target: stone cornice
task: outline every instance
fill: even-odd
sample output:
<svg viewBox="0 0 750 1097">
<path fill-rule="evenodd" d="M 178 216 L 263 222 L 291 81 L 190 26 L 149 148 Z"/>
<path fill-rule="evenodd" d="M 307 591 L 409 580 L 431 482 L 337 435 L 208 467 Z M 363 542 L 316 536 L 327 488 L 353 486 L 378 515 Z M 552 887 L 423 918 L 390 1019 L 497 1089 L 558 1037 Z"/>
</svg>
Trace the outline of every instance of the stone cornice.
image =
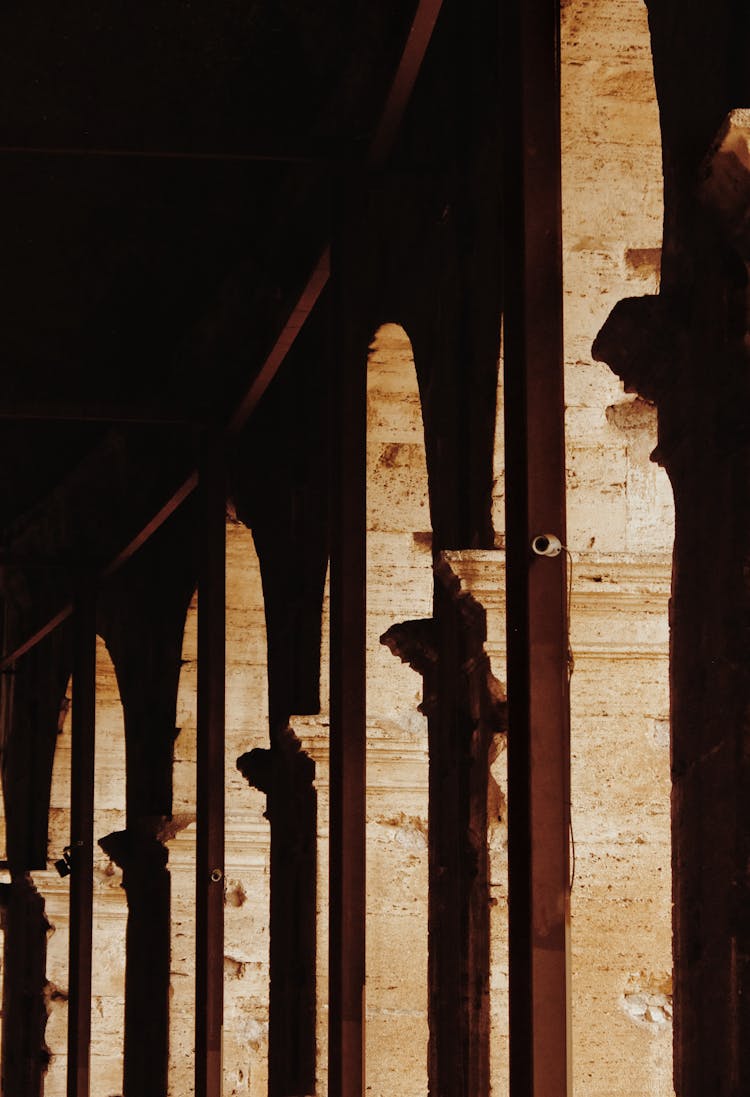
<svg viewBox="0 0 750 1097">
<path fill-rule="evenodd" d="M 671 557 L 665 554 L 638 555 L 634 554 L 600 554 L 571 552 L 573 579 L 572 586 L 573 610 L 584 608 L 589 604 L 600 606 L 609 600 L 614 608 L 643 607 L 645 599 L 660 609 L 669 600 L 671 581 Z M 488 608 L 505 601 L 505 554 L 503 549 L 489 550 L 463 550 L 443 553 L 444 557 L 465 588 L 470 591 Z"/>
<path fill-rule="evenodd" d="M 668 656 L 668 607 L 671 585 L 671 558 L 665 554 L 628 555 L 572 553 L 571 644 L 575 658 L 609 659 L 662 660 Z M 503 550 L 472 550 L 444 553 L 445 559 L 462 584 L 487 611 L 487 650 L 491 657 L 503 660 L 505 649 L 505 555 Z"/>
</svg>

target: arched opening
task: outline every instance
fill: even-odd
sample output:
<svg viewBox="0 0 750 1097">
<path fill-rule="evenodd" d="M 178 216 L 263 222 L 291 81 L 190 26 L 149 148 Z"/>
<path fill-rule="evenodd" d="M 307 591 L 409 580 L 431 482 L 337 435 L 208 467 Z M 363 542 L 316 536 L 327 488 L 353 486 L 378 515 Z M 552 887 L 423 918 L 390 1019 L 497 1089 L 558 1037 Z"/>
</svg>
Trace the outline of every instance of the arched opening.
<svg viewBox="0 0 750 1097">
<path fill-rule="evenodd" d="M 227 525 L 227 624 L 225 792 L 225 858 L 224 1001 L 225 1005 L 224 1082 L 226 1095 L 248 1093 L 255 1097 L 266 1097 L 268 1080 L 270 871 L 269 858 L 270 828 L 265 816 L 266 796 L 249 785 L 237 769 L 237 759 L 245 752 L 269 746 L 266 626 L 260 568 L 251 531 L 237 521 Z"/>
<path fill-rule="evenodd" d="M 195 989 L 195 843 L 197 722 L 196 703 L 197 681 L 197 595 L 194 595 L 187 612 L 182 649 L 182 659 L 177 698 L 176 722 L 177 732 L 174 749 L 173 778 L 173 818 L 177 826 L 173 837 L 166 842 L 171 883 L 169 1067 L 168 1074 L 168 1097 L 187 1097 L 194 1093 Z"/>
<path fill-rule="evenodd" d="M 412 348 L 406 331 L 393 323 L 377 329 L 370 346 L 367 381 L 367 987 L 366 1068 L 368 1091 L 375 1097 L 427 1093 L 428 916 L 428 763 L 427 720 L 419 708 L 423 692 L 422 680 L 408 664 L 398 661 L 379 639 L 389 628 L 402 622 L 429 619 L 432 614 L 433 579 L 427 473 L 421 408 Z M 393 1048 L 409 1048 L 409 1055 L 394 1055 Z"/>
<path fill-rule="evenodd" d="M 107 1097 L 122 1090 L 126 928 L 127 924 L 127 900 L 122 886 L 122 873 L 95 841 L 123 827 L 125 795 L 125 739 L 123 714 L 114 668 L 103 639 L 96 638 L 96 709 L 97 741 L 95 750 L 93 945 L 91 1025 L 91 1097 Z M 52 780 L 49 819 L 49 866 L 46 872 L 34 873 L 34 881 L 45 900 L 46 915 L 50 925 L 47 956 L 47 994 L 49 1015 L 45 1037 L 52 1056 L 44 1086 L 45 1097 L 64 1097 L 67 1090 L 67 1015 L 70 877 L 60 877 L 52 863 L 60 858 L 70 841 L 71 710 L 72 688 L 68 687 L 68 709 L 56 743 Z"/>
<path fill-rule="evenodd" d="M 395 658 L 379 638 L 396 623 L 431 617 L 433 580 L 427 476 L 420 402 L 411 344 L 403 327 L 386 323 L 376 331 L 370 347 L 367 371 L 367 789 L 367 920 L 366 1085 L 372 1094 L 418 1094 L 427 1092 L 427 908 L 428 894 L 427 803 L 428 799 L 427 722 L 420 710 L 423 683 L 410 667 Z M 322 621 L 320 716 L 293 716 L 290 720 L 305 750 L 315 760 L 318 813 L 316 1092 L 326 1093 L 328 1056 L 329 690 L 329 588 L 326 582 Z"/>
<path fill-rule="evenodd" d="M 225 815 L 224 985 L 224 1092 L 266 1097 L 267 1087 L 269 976 L 269 826 L 265 816 L 265 795 L 248 785 L 236 768 L 236 759 L 247 751 L 268 746 L 267 644 L 260 569 L 251 531 L 235 520 L 227 521 Z M 195 929 L 195 844 L 197 625 L 198 594 L 189 607 L 185 629 L 177 715 L 179 731 L 175 745 L 174 784 L 174 836 L 167 841 L 172 882 L 171 999 L 169 1097 L 185 1097 L 194 1092 Z"/>
</svg>

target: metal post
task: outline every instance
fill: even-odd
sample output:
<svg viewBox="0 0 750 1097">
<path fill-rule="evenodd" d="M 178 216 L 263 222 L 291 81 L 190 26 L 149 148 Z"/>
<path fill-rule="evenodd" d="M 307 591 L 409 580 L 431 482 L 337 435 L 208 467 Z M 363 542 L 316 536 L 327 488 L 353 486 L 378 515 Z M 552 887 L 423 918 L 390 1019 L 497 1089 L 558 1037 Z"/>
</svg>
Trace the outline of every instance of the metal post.
<svg viewBox="0 0 750 1097">
<path fill-rule="evenodd" d="M 366 649 L 366 436 L 367 368 L 366 343 L 360 348 L 355 336 L 356 314 L 344 299 L 347 269 L 341 270 L 345 242 L 340 232 L 334 244 L 332 273 L 334 298 L 332 326 L 333 357 L 331 443 L 332 485 L 330 591 L 331 602 L 330 631 L 330 864 L 329 929 L 329 1097 L 361 1097 L 364 1091 L 365 901 Z"/>
<path fill-rule="evenodd" d="M 552 535 L 565 545 L 565 487 L 559 101 L 559 5 L 557 0 L 508 0 L 504 6 L 505 244 L 505 387 L 509 745 L 510 1083 L 512 1097 L 565 1097 L 569 1092 L 569 870 L 570 768 L 566 574 L 565 555 L 537 556 L 530 547 L 535 535 Z"/>
<path fill-rule="evenodd" d="M 73 673 L 71 778 L 69 966 L 67 1097 L 89 1097 L 90 1083 L 91 988 L 93 909 L 93 852 L 95 724 L 96 618 L 96 604 L 94 590 L 88 586 L 81 588 L 74 604 L 73 625 Z"/>
<path fill-rule="evenodd" d="M 197 820 L 196 864 L 196 997 L 195 1020 L 195 1097 L 222 1097 L 224 838 L 224 791 L 225 769 L 224 751 L 225 713 L 225 530 L 226 498 L 223 454 L 212 452 L 205 457 L 199 474 L 200 546 L 198 597 Z"/>
</svg>

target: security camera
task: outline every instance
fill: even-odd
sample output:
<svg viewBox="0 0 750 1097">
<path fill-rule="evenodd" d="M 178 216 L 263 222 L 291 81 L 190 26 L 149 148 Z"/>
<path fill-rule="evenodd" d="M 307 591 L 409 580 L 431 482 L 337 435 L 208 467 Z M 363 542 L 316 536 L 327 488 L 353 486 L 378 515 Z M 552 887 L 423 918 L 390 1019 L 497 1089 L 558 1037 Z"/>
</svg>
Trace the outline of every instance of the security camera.
<svg viewBox="0 0 750 1097">
<path fill-rule="evenodd" d="M 542 534 L 534 537 L 531 543 L 531 547 L 534 553 L 539 556 L 552 557 L 558 556 L 561 552 L 563 547 L 559 538 L 553 534 Z"/>
</svg>

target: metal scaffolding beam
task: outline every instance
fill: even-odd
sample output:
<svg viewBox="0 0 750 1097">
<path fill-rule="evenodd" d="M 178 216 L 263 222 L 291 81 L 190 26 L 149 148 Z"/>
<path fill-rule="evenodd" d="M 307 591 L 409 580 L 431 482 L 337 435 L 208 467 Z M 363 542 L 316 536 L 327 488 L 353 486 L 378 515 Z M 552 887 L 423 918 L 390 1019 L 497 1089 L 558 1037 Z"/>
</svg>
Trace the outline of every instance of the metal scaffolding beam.
<svg viewBox="0 0 750 1097">
<path fill-rule="evenodd" d="M 565 1097 L 570 1092 L 569 1025 L 569 876 L 570 772 L 567 603 L 565 549 L 554 555 L 537 555 L 531 548 L 535 536 L 546 536 L 565 545 L 565 495 L 559 87 L 559 5 L 557 0 L 509 0 L 504 7 L 503 45 L 505 146 L 504 150 L 505 286 L 504 333 L 507 563 L 510 990 L 510 1090 L 512 1097 Z"/>
<path fill-rule="evenodd" d="M 366 694 L 366 472 L 367 348 L 347 339 L 352 325 L 345 295 L 348 288 L 344 238 L 334 250 L 334 315 L 341 319 L 331 337 L 335 345 L 332 368 L 331 459 L 332 483 L 330 550 L 330 719 L 329 972 L 329 1097 L 361 1097 L 364 1091 L 365 963 L 365 922 Z"/>
<path fill-rule="evenodd" d="M 69 954 L 67 1097 L 89 1097 L 90 1086 L 91 989 L 92 967 L 94 786 L 95 738 L 96 618 L 96 602 L 93 588 L 83 584 L 73 607 L 73 673 L 71 771 Z"/>
<path fill-rule="evenodd" d="M 195 1097 L 222 1097 L 223 964 L 224 916 L 225 686 L 225 574 L 226 488 L 223 455 L 215 448 L 206 457 L 199 474 L 200 533 L 198 595 L 197 773 L 196 924 Z"/>
</svg>

